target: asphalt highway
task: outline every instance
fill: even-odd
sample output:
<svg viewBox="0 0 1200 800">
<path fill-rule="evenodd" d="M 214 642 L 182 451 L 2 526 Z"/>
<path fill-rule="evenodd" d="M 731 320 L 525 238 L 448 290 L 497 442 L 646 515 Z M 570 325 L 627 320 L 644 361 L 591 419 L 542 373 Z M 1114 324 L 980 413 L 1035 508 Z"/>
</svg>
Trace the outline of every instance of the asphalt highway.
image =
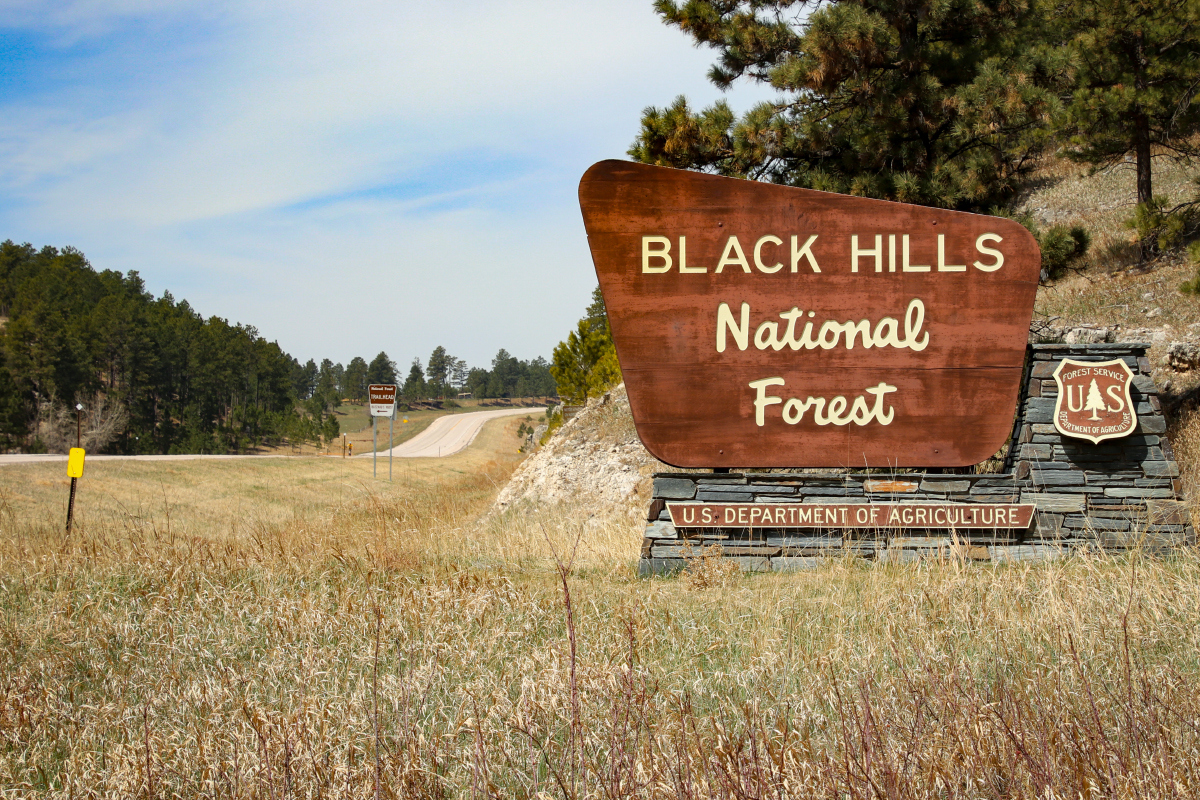
<svg viewBox="0 0 1200 800">
<path fill-rule="evenodd" d="M 495 418 L 516 415 L 537 415 L 545 409 L 539 407 L 526 408 L 507 408 L 450 415 L 438 418 L 423 432 L 392 449 L 393 456 L 408 458 L 449 456 L 466 448 L 474 439 L 485 422 Z M 246 458 L 287 458 L 288 454 L 248 455 L 201 455 L 197 454 L 124 456 L 116 455 L 89 455 L 87 461 L 131 459 L 153 461 Z M 0 454 L 0 465 L 43 462 L 67 461 L 67 456 L 62 454 Z M 380 428 L 386 437 L 387 424 L 385 420 L 380 420 Z M 372 452 L 355 455 L 355 458 L 371 458 Z M 387 450 L 381 450 L 378 455 L 387 456 Z"/>
<path fill-rule="evenodd" d="M 394 457 L 412 458 L 449 456 L 466 448 L 474 439 L 485 422 L 496 418 L 517 415 L 539 415 L 544 409 L 539 407 L 531 408 L 508 408 L 449 415 L 437 418 L 427 429 L 411 439 L 393 448 L 391 452 Z M 379 422 L 380 429 L 386 436 L 387 422 L 381 418 Z M 354 456 L 360 458 L 369 458 L 373 454 L 369 453 Z M 381 450 L 378 455 L 386 457 L 388 450 Z"/>
</svg>

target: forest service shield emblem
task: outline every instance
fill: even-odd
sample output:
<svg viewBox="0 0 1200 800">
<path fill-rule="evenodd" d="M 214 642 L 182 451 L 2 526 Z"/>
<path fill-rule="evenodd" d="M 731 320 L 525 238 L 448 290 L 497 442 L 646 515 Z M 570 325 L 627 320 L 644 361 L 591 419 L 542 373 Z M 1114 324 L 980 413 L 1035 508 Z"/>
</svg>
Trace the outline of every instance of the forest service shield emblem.
<svg viewBox="0 0 1200 800">
<path fill-rule="evenodd" d="M 1094 443 L 1129 435 L 1135 430 L 1137 420 L 1130 392 L 1130 387 L 1134 376 L 1127 364 L 1119 359 L 1101 362 L 1079 362 L 1064 358 L 1053 373 L 1058 389 L 1054 415 L 1054 427 L 1065 436 L 1087 439 Z"/>
</svg>

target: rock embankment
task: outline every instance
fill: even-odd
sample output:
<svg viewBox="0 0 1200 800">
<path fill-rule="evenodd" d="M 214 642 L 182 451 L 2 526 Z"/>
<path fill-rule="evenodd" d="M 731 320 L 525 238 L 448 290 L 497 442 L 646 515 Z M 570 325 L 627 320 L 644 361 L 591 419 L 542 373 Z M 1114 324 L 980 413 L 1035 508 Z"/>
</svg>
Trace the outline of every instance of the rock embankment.
<svg viewBox="0 0 1200 800">
<path fill-rule="evenodd" d="M 650 476 L 655 472 L 671 469 L 650 455 L 636 435 L 623 383 L 601 397 L 589 400 L 587 406 L 560 428 L 546 445 L 530 456 L 517 470 L 495 501 L 496 510 L 500 510 L 525 502 L 553 504 L 568 501 L 586 504 L 596 513 L 644 513 L 650 490 Z"/>
</svg>

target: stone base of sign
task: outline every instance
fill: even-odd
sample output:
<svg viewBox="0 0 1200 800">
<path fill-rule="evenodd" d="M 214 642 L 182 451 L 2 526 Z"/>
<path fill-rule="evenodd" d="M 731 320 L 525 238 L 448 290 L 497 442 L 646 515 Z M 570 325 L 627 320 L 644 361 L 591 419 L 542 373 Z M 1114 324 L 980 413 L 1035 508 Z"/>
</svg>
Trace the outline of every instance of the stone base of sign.
<svg viewBox="0 0 1200 800">
<path fill-rule="evenodd" d="M 991 474 L 873 473 L 656 473 L 638 571 L 643 575 L 676 572 L 703 555 L 732 559 L 748 571 L 787 572 L 816 568 L 826 558 L 849 555 L 893 564 L 930 559 L 959 559 L 998 562 L 1050 560 L 1074 549 L 1114 551 L 1138 548 L 1158 553 L 1197 543 L 1190 515 L 1182 500 L 1178 466 L 1174 460 L 1144 344 L 1032 344 L 1027 353 L 1026 374 L 1008 454 L 1000 472 Z M 1029 529 L 959 530 L 935 529 L 674 527 L 667 504 L 672 502 L 853 504 L 890 503 L 1033 504 L 1037 509 Z M 1096 443 L 1061 435 L 1052 424 L 1057 390 L 1053 372 L 1064 357 L 1079 361 L 1125 360 L 1135 374 L 1132 392 L 1139 423 L 1132 435 Z"/>
</svg>

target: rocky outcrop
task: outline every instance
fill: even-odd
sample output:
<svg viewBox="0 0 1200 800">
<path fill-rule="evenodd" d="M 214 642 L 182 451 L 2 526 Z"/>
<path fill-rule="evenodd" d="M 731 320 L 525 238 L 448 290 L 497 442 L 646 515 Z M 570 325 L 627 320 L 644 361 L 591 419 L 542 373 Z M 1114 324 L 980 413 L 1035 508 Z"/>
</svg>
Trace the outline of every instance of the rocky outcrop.
<svg viewBox="0 0 1200 800">
<path fill-rule="evenodd" d="M 1167 361 L 1171 369 L 1178 372 L 1185 372 L 1194 370 L 1200 366 L 1200 346 L 1187 342 L 1172 342 L 1167 351 Z"/>
<path fill-rule="evenodd" d="M 522 502 L 559 503 L 567 500 L 592 506 L 597 513 L 642 513 L 648 499 L 651 474 L 667 467 L 649 454 L 638 438 L 634 429 L 627 396 L 623 383 L 599 398 L 592 399 L 543 446 L 521 465 L 495 500 L 495 509 L 501 510 Z"/>
</svg>

